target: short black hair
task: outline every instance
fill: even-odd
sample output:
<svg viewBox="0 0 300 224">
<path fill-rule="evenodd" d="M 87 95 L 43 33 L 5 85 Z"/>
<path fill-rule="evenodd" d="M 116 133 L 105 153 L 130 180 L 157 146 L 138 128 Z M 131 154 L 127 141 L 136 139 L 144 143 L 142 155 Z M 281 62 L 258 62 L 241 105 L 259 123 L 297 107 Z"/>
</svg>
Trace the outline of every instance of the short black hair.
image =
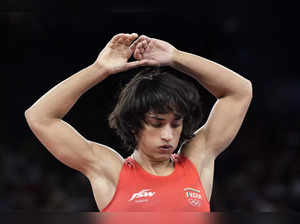
<svg viewBox="0 0 300 224">
<path fill-rule="evenodd" d="M 133 152 L 137 144 L 135 135 L 144 127 L 146 113 L 151 112 L 159 114 L 165 114 L 171 112 L 183 118 L 183 128 L 177 149 L 187 140 L 191 139 L 202 121 L 203 116 L 199 93 L 193 82 L 180 78 L 171 68 L 165 67 L 145 67 L 123 88 L 119 96 L 118 101 L 114 109 L 108 118 L 110 127 L 114 129 L 128 150 L 128 152 Z"/>
</svg>

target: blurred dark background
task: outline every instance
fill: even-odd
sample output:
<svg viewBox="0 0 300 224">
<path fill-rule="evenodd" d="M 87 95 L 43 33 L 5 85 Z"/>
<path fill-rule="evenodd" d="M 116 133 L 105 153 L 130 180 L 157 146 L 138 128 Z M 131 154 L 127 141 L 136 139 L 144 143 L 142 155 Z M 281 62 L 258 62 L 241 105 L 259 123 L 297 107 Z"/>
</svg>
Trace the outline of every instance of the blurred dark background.
<svg viewBox="0 0 300 224">
<path fill-rule="evenodd" d="M 300 110 L 300 79 L 298 73 L 298 46 L 299 37 L 297 33 L 299 17 L 297 7 L 286 1 L 232 1 L 197 1 L 197 3 L 186 1 L 150 1 L 146 3 L 139 1 L 45 1 L 29 0 L 25 1 L 5 0 L 0 3 L 1 48 L 0 61 L 2 80 L 1 84 L 0 163 L 0 211 L 98 211 L 87 178 L 57 161 L 38 141 L 25 122 L 24 111 L 49 89 L 69 76 L 93 63 L 101 50 L 114 34 L 135 32 L 168 41 L 179 49 L 203 56 L 229 67 L 252 81 L 254 92 L 253 100 L 246 118 L 237 137 L 227 150 L 218 157 L 216 163 L 214 188 L 211 200 L 212 211 L 228 212 L 233 211 L 300 211 L 300 121 L 298 117 Z M 112 111 L 118 91 L 133 75 L 134 71 L 110 77 L 83 95 L 64 119 L 88 139 L 96 141 L 114 148 L 124 156 L 128 156 L 121 149 L 119 140 L 108 127 L 107 116 Z M 213 97 L 199 87 L 203 95 L 204 110 L 207 116 L 214 101 Z"/>
</svg>

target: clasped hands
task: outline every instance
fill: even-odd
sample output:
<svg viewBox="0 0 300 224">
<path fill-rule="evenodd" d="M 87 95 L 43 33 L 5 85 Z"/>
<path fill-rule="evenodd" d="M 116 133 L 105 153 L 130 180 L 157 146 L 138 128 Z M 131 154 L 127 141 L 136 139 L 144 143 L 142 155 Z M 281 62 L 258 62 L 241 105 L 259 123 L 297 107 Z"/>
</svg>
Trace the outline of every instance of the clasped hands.
<svg viewBox="0 0 300 224">
<path fill-rule="evenodd" d="M 175 52 L 177 51 L 176 48 L 167 42 L 153 38 L 148 37 L 144 35 L 139 36 L 135 33 L 129 34 L 125 34 L 121 33 L 116 35 L 109 41 L 105 47 L 100 53 L 95 63 L 102 66 L 106 70 L 109 75 L 114 74 L 128 70 L 136 67 L 143 66 L 171 66 Z M 132 56 L 137 60 L 128 63 L 128 60 Z"/>
</svg>

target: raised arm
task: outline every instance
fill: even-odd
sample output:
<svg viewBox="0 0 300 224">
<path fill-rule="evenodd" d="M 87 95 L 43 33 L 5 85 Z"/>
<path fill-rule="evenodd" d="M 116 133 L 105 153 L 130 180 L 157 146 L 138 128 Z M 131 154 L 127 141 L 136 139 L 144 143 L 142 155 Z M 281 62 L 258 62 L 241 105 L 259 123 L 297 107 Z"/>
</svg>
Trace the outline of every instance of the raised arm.
<svg viewBox="0 0 300 224">
<path fill-rule="evenodd" d="M 134 55 L 138 60 L 143 60 L 147 59 L 149 64 L 156 66 L 160 66 L 165 65 L 170 66 L 187 74 L 194 78 L 218 99 L 212 109 L 208 119 L 204 126 L 197 130 L 196 135 L 189 143 L 185 145 L 183 149 L 185 155 L 196 160 L 214 160 L 232 141 L 236 135 L 240 127 L 248 109 L 252 96 L 252 87 L 251 82 L 238 74 L 223 66 L 202 57 L 178 50 L 167 42 L 145 36 L 141 36 L 137 41 L 137 47 Z"/>
<path fill-rule="evenodd" d="M 91 65 L 66 79 L 51 89 L 29 108 L 25 112 L 25 116 L 29 126 L 33 132 L 43 145 L 59 160 L 68 166 L 81 172 L 89 177 L 97 173 L 114 178 L 113 175 L 117 175 L 112 171 L 120 169 L 123 159 L 118 153 L 106 146 L 89 141 L 82 136 L 72 127 L 63 120 L 63 118 L 82 95 L 91 88 L 111 75 L 123 71 L 142 65 L 144 61 L 127 62 L 135 49 L 135 45 L 131 45 L 132 41 L 137 38 L 137 34 L 118 34 L 112 38 L 99 55 L 96 61 Z"/>
<path fill-rule="evenodd" d="M 192 150 L 199 145 L 205 145 L 204 150 L 214 159 L 223 151 L 227 148 L 234 138 L 241 126 L 249 106 L 252 96 L 252 87 L 251 82 L 233 71 L 202 57 L 180 51 L 176 51 L 172 65 L 175 68 L 193 77 L 197 80 L 212 94 L 217 98 L 217 100 L 213 107 L 205 125 L 198 130 L 195 137 L 187 147 L 186 151 L 191 148 L 188 153 L 196 153 Z"/>
</svg>

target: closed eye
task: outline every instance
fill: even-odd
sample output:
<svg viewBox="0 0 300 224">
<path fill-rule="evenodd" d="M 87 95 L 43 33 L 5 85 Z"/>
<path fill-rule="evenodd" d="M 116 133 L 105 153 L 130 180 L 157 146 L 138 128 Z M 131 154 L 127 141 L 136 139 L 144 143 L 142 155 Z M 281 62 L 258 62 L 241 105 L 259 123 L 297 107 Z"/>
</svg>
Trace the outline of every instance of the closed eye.
<svg viewBox="0 0 300 224">
<path fill-rule="evenodd" d="M 152 126 L 158 128 L 162 126 L 162 123 L 155 123 L 157 124 L 152 124 Z M 172 124 L 173 129 L 174 128 L 176 128 L 182 125 L 179 123 L 177 124 Z"/>
</svg>

